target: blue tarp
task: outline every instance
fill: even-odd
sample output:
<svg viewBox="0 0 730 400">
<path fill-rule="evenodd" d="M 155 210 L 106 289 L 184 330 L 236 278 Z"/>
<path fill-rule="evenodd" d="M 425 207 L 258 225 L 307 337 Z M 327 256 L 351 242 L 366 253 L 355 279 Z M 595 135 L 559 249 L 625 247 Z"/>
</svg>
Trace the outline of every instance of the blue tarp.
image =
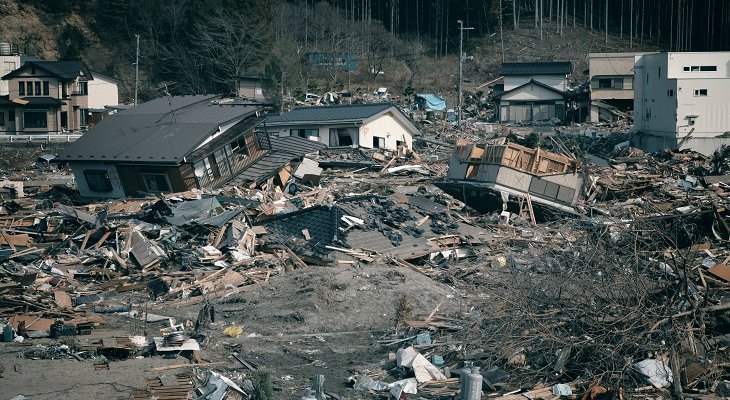
<svg viewBox="0 0 730 400">
<path fill-rule="evenodd" d="M 442 111 L 446 110 L 447 105 L 445 100 L 441 97 L 437 95 L 433 94 L 416 94 L 415 100 L 418 107 L 425 110 Z"/>
</svg>

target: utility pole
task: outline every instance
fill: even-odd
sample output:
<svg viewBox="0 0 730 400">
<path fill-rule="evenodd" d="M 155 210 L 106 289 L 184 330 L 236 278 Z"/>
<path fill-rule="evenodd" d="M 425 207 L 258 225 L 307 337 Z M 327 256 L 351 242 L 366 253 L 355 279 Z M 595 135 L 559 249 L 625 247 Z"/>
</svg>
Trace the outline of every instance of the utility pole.
<svg viewBox="0 0 730 400">
<path fill-rule="evenodd" d="M 138 35 L 135 35 L 136 39 L 136 51 L 135 74 L 135 87 L 134 102 L 134 106 L 136 106 L 138 102 L 138 96 L 139 74 L 139 43 L 140 35 L 136 34 Z"/>
<path fill-rule="evenodd" d="M 458 92 L 457 102 L 458 108 L 458 127 L 461 128 L 462 122 L 462 91 L 463 69 L 464 54 L 463 51 L 463 31 L 468 30 L 475 29 L 471 27 L 464 28 L 462 20 L 458 20 L 460 32 L 459 62 Z"/>
</svg>

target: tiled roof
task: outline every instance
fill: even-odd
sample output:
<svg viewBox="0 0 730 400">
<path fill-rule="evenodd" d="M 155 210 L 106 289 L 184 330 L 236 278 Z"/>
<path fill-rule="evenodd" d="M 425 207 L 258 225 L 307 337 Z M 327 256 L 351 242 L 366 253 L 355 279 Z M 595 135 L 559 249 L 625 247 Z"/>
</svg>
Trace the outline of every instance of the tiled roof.
<svg viewBox="0 0 730 400">
<path fill-rule="evenodd" d="M 67 146 L 55 160 L 62 161 L 97 161 L 173 163 L 178 164 L 204 141 L 218 130 L 221 125 L 238 122 L 245 118 L 254 116 L 259 107 L 251 106 L 228 106 L 211 105 L 210 101 L 218 96 L 176 96 L 157 99 L 107 117 L 76 141 Z"/>
<path fill-rule="evenodd" d="M 42 69 L 62 79 L 75 79 L 82 71 L 88 79 L 93 79 L 93 77 L 85 64 L 81 61 L 34 61 L 28 60 L 19 68 L 2 77 L 5 79 L 11 78 L 21 71 L 34 66 Z"/>
<path fill-rule="evenodd" d="M 389 103 L 375 103 L 371 104 L 338 105 L 324 106 L 314 106 L 297 108 L 287 113 L 267 118 L 265 124 L 303 123 L 310 122 L 327 122 L 356 121 L 366 119 L 386 110 L 394 106 Z"/>
<path fill-rule="evenodd" d="M 552 62 L 535 62 L 513 63 L 503 63 L 500 68 L 500 75 L 504 76 L 525 75 L 566 75 L 572 73 L 572 63 L 568 61 L 556 61 Z"/>
<path fill-rule="evenodd" d="M 300 158 L 309 153 L 316 152 L 327 147 L 324 144 L 295 136 L 286 137 L 270 138 L 271 151 L 263 157 L 252 164 L 230 181 L 229 185 L 241 185 L 252 182 L 258 182 L 267 179 L 275 174 L 288 163 L 292 161 Z"/>
</svg>

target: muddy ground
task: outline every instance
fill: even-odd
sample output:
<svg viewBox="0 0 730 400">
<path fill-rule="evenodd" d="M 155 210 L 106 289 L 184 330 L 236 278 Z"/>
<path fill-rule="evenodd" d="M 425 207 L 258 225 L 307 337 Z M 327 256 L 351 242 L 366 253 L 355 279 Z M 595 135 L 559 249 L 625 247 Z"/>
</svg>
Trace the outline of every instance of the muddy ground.
<svg viewBox="0 0 730 400">
<path fill-rule="evenodd" d="M 292 399 L 304 396 L 313 376 L 323 373 L 327 391 L 347 399 L 370 398 L 367 393 L 356 392 L 347 385 L 347 378 L 356 373 L 378 370 L 394 347 L 384 347 L 379 341 L 394 329 L 396 309 L 400 299 L 405 296 L 415 318 L 429 314 L 439 305 L 439 313 L 445 315 L 464 310 L 466 306 L 464 294 L 410 269 L 379 263 L 357 265 L 335 264 L 331 266 L 299 269 L 271 278 L 269 284 L 243 293 L 233 293 L 212 302 L 215 309 L 215 322 L 211 323 L 200 354 L 204 361 L 220 363 L 212 368 L 235 379 L 250 375 L 250 371 L 230 355 L 235 352 L 246 362 L 271 373 L 276 398 Z M 31 360 L 17 357 L 27 347 L 4 343 L 0 347 L 0 364 L 6 368 L 0 381 L 0 399 L 8 399 L 20 394 L 32 399 L 88 399 L 93 398 L 128 399 L 133 389 L 145 388 L 145 379 L 169 372 L 150 371 L 155 367 L 185 363 L 185 359 L 168 360 L 157 357 L 111 362 L 109 371 L 95 371 L 91 361 L 79 362 L 71 359 L 47 360 Z M 102 330 L 95 330 L 94 335 L 140 334 L 143 326 L 137 321 L 119 316 L 104 315 L 105 323 Z M 162 304 L 155 313 L 174 317 L 178 321 L 195 320 L 203 304 L 179 306 Z M 244 333 L 239 339 L 222 335 L 223 328 L 232 324 L 243 325 Z M 147 326 L 148 335 L 166 325 L 165 321 Z M 51 339 L 35 339 L 30 343 L 48 343 Z"/>
</svg>

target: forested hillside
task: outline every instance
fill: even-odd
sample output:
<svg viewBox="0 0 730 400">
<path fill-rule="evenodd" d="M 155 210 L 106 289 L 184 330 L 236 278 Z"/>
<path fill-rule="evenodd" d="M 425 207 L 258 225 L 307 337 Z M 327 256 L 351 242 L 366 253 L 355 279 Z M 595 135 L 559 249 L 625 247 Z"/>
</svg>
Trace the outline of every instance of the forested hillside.
<svg viewBox="0 0 730 400">
<path fill-rule="evenodd" d="M 295 0 L 0 0 L 0 41 L 18 43 L 24 55 L 64 59 L 83 59 L 94 69 L 122 78 L 122 98 L 129 101 L 133 92 L 136 35 L 140 36 L 141 99 L 149 99 L 165 93 L 233 93 L 237 75 L 262 74 L 270 80 L 268 90 L 278 97 L 289 93 L 296 96 L 308 90 L 332 90 L 354 85 L 375 86 L 386 83 L 400 90 L 432 88 L 445 91 L 454 86 L 459 44 L 459 19 L 469 30 L 465 30 L 466 77 L 472 81 L 487 80 L 501 60 L 560 59 L 583 62 L 588 51 L 661 50 L 690 51 L 727 50 L 730 45 L 730 1 L 722 0 L 336 0 L 325 1 Z M 338 65 L 323 71 L 313 71 L 301 60 L 309 52 L 352 53 L 359 58 L 359 70 L 347 74 Z"/>
</svg>

